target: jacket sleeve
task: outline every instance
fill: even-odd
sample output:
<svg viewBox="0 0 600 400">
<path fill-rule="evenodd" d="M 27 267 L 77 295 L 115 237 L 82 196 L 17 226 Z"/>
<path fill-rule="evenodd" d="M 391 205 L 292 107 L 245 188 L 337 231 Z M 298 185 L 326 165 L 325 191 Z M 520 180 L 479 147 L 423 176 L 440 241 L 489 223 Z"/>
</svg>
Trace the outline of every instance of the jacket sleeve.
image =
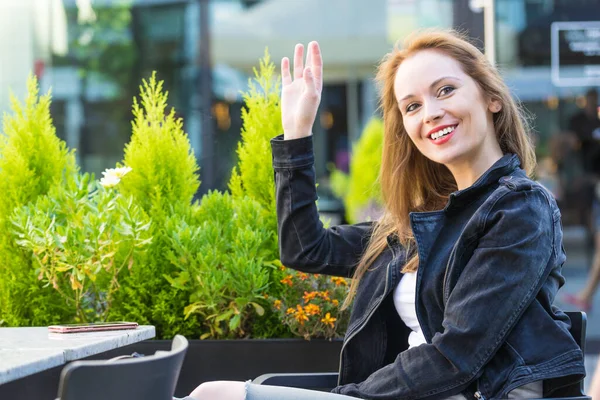
<svg viewBox="0 0 600 400">
<path fill-rule="evenodd" d="M 285 266 L 307 272 L 351 277 L 370 237 L 373 223 L 364 223 L 353 225 L 342 225 L 325 229 L 319 218 L 316 202 L 317 198 L 312 137 L 284 141 L 281 135 L 271 140 L 275 178 L 280 259 Z"/>
<path fill-rule="evenodd" d="M 337 387 L 334 392 L 367 399 L 438 399 L 459 393 L 480 376 L 482 369 L 494 355 L 537 294 L 553 268 L 560 267 L 561 260 L 557 256 L 560 239 L 555 238 L 555 215 L 547 197 L 540 189 L 513 191 L 506 190 L 489 209 L 486 217 L 479 224 L 479 242 L 456 285 L 448 297 L 444 313 L 443 332 L 435 334 L 430 343 L 411 348 L 399 354 L 394 362 L 376 371 L 364 381 Z M 491 303 L 495 309 L 490 310 Z"/>
</svg>

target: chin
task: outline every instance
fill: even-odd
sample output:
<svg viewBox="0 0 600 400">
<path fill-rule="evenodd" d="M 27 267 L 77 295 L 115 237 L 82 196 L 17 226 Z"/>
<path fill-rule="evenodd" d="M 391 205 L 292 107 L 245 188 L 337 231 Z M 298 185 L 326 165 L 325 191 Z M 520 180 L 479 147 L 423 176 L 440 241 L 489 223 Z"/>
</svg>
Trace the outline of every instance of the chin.
<svg viewBox="0 0 600 400">
<path fill-rule="evenodd" d="M 439 151 L 437 152 L 432 152 L 429 154 L 424 154 L 426 158 L 436 163 L 442 164 L 447 166 L 455 163 L 460 160 L 464 159 L 466 152 L 446 151 Z"/>
</svg>

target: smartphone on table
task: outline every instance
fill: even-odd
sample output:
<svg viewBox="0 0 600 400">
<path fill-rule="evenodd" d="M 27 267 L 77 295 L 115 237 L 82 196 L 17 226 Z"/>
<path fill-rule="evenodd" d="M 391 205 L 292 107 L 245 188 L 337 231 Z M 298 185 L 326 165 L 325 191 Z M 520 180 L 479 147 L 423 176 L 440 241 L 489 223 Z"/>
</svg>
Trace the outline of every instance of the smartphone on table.
<svg viewBox="0 0 600 400">
<path fill-rule="evenodd" d="M 66 333 L 89 332 L 108 331 L 117 330 L 136 329 L 139 325 L 134 322 L 116 321 L 118 322 L 102 322 L 92 323 L 72 324 L 54 325 L 48 326 L 48 331 L 54 333 Z"/>
</svg>

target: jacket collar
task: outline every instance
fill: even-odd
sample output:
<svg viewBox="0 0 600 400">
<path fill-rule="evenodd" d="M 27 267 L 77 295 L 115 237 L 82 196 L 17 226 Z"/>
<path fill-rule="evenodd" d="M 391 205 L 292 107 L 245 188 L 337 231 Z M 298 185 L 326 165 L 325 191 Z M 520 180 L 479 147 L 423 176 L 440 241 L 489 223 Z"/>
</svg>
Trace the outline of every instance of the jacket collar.
<svg viewBox="0 0 600 400">
<path fill-rule="evenodd" d="M 444 210 L 448 210 L 471 202 L 484 192 L 490 189 L 491 185 L 495 185 L 504 176 L 509 175 L 517 169 L 520 165 L 520 161 L 517 155 L 511 153 L 507 153 L 497 161 L 480 177 L 476 181 L 473 185 L 467 188 L 451 193 L 447 204 Z"/>
<path fill-rule="evenodd" d="M 449 199 L 443 211 L 446 211 L 460 207 L 473 201 L 495 184 L 503 177 L 512 174 L 520 165 L 520 161 L 517 155 L 510 153 L 506 153 L 502 158 L 497 161 L 471 186 L 462 190 L 457 191 L 450 194 Z M 388 245 L 391 248 L 400 243 L 396 233 L 391 233 L 387 238 Z M 411 212 L 411 217 L 418 215 L 430 214 L 430 212 Z M 432 213 L 440 213 L 440 211 L 435 211 Z"/>
</svg>

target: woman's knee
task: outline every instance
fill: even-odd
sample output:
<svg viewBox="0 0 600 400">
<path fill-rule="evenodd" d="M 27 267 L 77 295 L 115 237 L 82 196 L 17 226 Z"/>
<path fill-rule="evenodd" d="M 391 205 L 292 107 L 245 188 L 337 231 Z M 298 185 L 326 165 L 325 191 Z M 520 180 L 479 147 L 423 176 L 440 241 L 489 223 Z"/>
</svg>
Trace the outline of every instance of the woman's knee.
<svg viewBox="0 0 600 400">
<path fill-rule="evenodd" d="M 244 400 L 245 396 L 245 382 L 225 381 L 214 381 L 202 383 L 189 395 L 196 400 Z"/>
</svg>

